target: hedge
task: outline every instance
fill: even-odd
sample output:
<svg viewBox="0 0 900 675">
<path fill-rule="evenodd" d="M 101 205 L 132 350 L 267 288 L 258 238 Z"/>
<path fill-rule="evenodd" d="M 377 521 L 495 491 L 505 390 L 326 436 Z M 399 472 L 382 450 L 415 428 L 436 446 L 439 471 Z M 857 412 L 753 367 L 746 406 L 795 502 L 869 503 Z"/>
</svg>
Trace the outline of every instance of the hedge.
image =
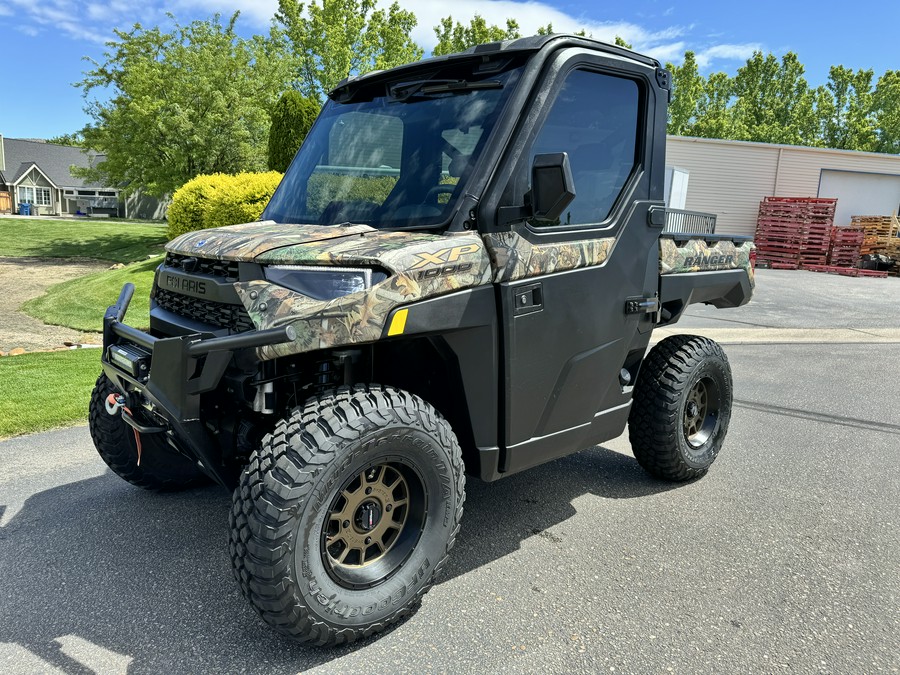
<svg viewBox="0 0 900 675">
<path fill-rule="evenodd" d="M 284 174 L 276 172 L 256 173 L 247 172 L 234 175 L 221 174 L 201 175 L 189 181 L 175 192 L 168 210 L 168 227 L 167 234 L 170 239 L 190 231 L 219 227 L 254 221 L 258 219 Z"/>
<path fill-rule="evenodd" d="M 351 178 L 343 175 L 322 173 L 311 176 L 308 183 L 308 201 L 307 208 L 310 214 L 322 214 L 331 201 L 369 201 L 381 206 L 399 179 L 395 176 L 355 176 Z"/>
</svg>

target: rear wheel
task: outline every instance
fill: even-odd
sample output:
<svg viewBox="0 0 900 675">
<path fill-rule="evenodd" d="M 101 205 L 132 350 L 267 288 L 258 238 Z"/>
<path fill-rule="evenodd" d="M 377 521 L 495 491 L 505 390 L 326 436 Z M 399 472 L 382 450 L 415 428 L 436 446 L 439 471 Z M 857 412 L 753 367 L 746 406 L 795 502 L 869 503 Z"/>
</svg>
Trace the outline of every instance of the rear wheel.
<svg viewBox="0 0 900 675">
<path fill-rule="evenodd" d="M 695 479 L 705 474 L 717 457 L 726 436 L 731 414 L 732 398 L 732 377 L 728 360 L 720 346 L 707 338 L 685 335 L 677 335 L 665 339 L 652 349 L 642 364 L 635 388 L 632 408 L 629 419 L 629 437 L 635 457 L 646 471 L 655 477 L 676 481 Z"/>
<path fill-rule="evenodd" d="M 105 374 L 101 374 L 92 393 L 89 408 L 89 428 L 92 439 L 100 456 L 113 472 L 128 482 L 145 489 L 159 491 L 170 491 L 184 489 L 207 483 L 209 479 L 193 462 L 170 447 L 159 434 L 141 436 L 141 455 L 139 464 L 137 446 L 134 431 L 117 415 L 113 416 L 106 412 L 105 401 L 110 394 L 119 393 Z"/>
<path fill-rule="evenodd" d="M 253 455 L 232 498 L 230 550 L 236 577 L 245 596 L 269 625 L 297 641 L 329 646 L 349 642 L 381 630 L 414 611 L 444 565 L 459 529 L 464 497 L 464 476 L 460 448 L 449 425 L 430 405 L 412 394 L 388 387 L 359 385 L 313 399 L 281 421 Z"/>
</svg>

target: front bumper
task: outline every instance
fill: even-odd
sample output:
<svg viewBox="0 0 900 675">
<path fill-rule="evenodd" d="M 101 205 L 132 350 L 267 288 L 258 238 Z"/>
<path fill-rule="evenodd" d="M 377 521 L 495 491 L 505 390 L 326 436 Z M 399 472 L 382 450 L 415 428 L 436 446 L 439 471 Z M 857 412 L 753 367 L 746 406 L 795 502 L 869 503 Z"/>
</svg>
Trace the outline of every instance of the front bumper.
<svg viewBox="0 0 900 675">
<path fill-rule="evenodd" d="M 126 282 L 115 305 L 109 307 L 104 317 L 102 367 L 107 376 L 119 390 L 130 397 L 138 395 L 147 403 L 154 414 L 165 420 L 166 426 L 142 426 L 127 416 L 122 418 L 142 433 L 165 433 L 178 448 L 197 462 L 208 475 L 226 487 L 234 487 L 235 477 L 222 469 L 221 452 L 210 433 L 200 421 L 200 395 L 216 389 L 236 352 L 295 340 L 295 332 L 291 326 L 262 330 L 255 330 L 224 337 L 216 337 L 209 333 L 195 333 L 161 339 L 122 322 L 134 292 L 134 285 Z M 121 354 L 127 352 L 142 352 L 146 355 L 140 362 L 143 367 L 126 368 Z M 116 349 L 115 358 L 111 357 L 111 350 Z"/>
</svg>

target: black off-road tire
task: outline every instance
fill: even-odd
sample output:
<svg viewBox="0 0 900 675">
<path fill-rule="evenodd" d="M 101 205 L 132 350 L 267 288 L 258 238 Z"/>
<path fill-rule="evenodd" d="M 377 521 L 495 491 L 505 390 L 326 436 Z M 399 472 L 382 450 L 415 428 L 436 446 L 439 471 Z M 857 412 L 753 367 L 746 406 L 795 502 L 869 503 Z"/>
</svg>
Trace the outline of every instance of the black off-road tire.
<svg viewBox="0 0 900 675">
<path fill-rule="evenodd" d="M 105 409 L 105 402 L 109 394 L 118 392 L 105 374 L 100 374 L 92 393 L 89 408 L 89 431 L 99 455 L 115 474 L 135 486 L 154 491 L 172 491 L 185 489 L 208 483 L 210 479 L 190 460 L 173 449 L 158 435 L 145 434 L 141 438 L 142 451 L 140 465 L 137 464 L 138 454 L 133 430 L 118 417 L 109 415 Z"/>
<path fill-rule="evenodd" d="M 253 454 L 232 497 L 230 550 L 234 573 L 243 594 L 268 625 L 296 641 L 324 646 L 347 643 L 378 632 L 415 611 L 443 568 L 458 533 L 463 510 L 465 479 L 460 447 L 451 428 L 429 403 L 405 391 L 376 385 L 357 385 L 313 398 L 279 422 Z M 350 550 L 362 566 L 346 568 L 331 556 L 334 549 L 351 548 L 341 537 L 357 536 L 363 521 L 334 513 L 350 513 L 356 495 L 362 495 L 377 471 L 402 475 L 409 499 L 397 537 L 372 563 L 366 563 L 366 554 Z M 383 501 L 381 519 L 390 510 Z"/>
<path fill-rule="evenodd" d="M 635 458 L 650 475 L 670 481 L 686 481 L 704 476 L 722 448 L 730 420 L 732 404 L 732 376 L 727 357 L 719 344 L 707 338 L 687 335 L 676 335 L 663 340 L 652 349 L 642 364 L 634 391 L 632 408 L 629 419 L 629 438 Z"/>
</svg>

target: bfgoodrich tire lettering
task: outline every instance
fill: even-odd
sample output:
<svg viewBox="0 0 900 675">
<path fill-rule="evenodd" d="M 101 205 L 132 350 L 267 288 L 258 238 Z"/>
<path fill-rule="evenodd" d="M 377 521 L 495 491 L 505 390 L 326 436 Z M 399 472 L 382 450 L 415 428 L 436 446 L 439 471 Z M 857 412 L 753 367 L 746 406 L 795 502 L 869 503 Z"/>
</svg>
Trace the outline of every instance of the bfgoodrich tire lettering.
<svg viewBox="0 0 900 675">
<path fill-rule="evenodd" d="M 705 474 L 718 455 L 727 432 L 732 408 L 732 376 L 727 357 L 717 343 L 706 338 L 686 335 L 677 335 L 665 339 L 652 349 L 642 364 L 635 388 L 632 408 L 629 419 L 629 437 L 634 455 L 642 467 L 654 477 L 675 481 L 683 481 L 697 478 Z"/>
<path fill-rule="evenodd" d="M 414 395 L 388 387 L 360 385 L 313 399 L 281 421 L 253 455 L 234 494 L 231 516 L 231 554 L 235 574 L 243 593 L 266 622 L 280 632 L 298 641 L 326 645 L 344 644 L 383 629 L 414 611 L 442 568 L 458 534 L 464 498 L 464 473 L 459 445 L 447 422 L 428 404 Z M 336 571 L 324 548 L 329 522 L 341 507 L 342 494 L 362 494 L 359 481 L 370 479 L 376 485 L 379 466 L 402 475 L 410 495 L 419 494 L 421 519 L 408 514 L 401 533 L 383 555 L 373 552 L 374 562 Z"/>
</svg>

